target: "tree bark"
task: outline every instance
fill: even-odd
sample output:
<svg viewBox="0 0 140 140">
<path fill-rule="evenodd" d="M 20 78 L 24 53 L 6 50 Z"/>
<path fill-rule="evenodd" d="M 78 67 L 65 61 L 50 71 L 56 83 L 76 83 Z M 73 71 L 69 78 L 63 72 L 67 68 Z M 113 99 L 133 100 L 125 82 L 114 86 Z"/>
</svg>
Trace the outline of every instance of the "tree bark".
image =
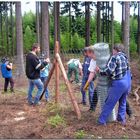
<svg viewBox="0 0 140 140">
<path fill-rule="evenodd" d="M 125 2 L 125 17 L 124 28 L 123 26 L 124 30 L 124 34 L 123 32 L 124 36 L 124 41 L 123 42 L 125 47 L 125 51 L 127 55 L 128 59 L 130 59 L 129 48 L 129 43 L 130 39 L 129 34 L 130 29 L 129 24 L 130 26 L 130 20 L 129 22 L 130 18 L 130 2 Z"/>
<path fill-rule="evenodd" d="M 113 51 L 114 41 L 114 9 L 113 11 L 114 7 L 114 2 L 111 2 L 111 46 Z"/>
<path fill-rule="evenodd" d="M 14 43 L 15 39 L 14 41 L 14 36 L 13 25 L 14 27 L 13 18 L 13 3 L 11 1 L 10 6 L 10 11 L 11 25 L 11 53 L 13 57 L 14 55 L 14 50 L 15 52 L 14 47 Z"/>
<path fill-rule="evenodd" d="M 138 54 L 140 57 L 140 2 L 138 2 L 138 36 L 137 49 Z"/>
<path fill-rule="evenodd" d="M 25 74 L 24 65 L 23 48 L 23 36 L 22 21 L 21 6 L 21 2 L 16 2 L 16 9 L 15 7 L 16 11 L 16 43 L 17 59 L 17 72 L 18 76 L 23 76 L 21 75 Z"/>
<path fill-rule="evenodd" d="M 99 15 L 101 15 L 100 10 L 101 12 L 101 6 L 100 8 L 101 2 L 97 2 L 97 42 L 100 42 L 101 40 L 101 18 L 100 20 L 101 16 Z"/>
<path fill-rule="evenodd" d="M 40 43 L 40 17 L 39 6 L 40 2 L 36 1 L 36 29 L 37 43 L 41 44 Z"/>
<path fill-rule="evenodd" d="M 49 56 L 49 15 L 48 2 L 41 2 L 41 6 L 42 16 L 42 27 L 41 25 L 42 29 L 41 31 L 42 35 L 42 40 L 40 41 L 42 41 L 41 45 L 42 43 L 42 52 L 47 55 L 48 58 Z"/>
<path fill-rule="evenodd" d="M 8 14 L 7 9 L 5 15 L 6 17 L 5 24 L 6 38 L 6 53 L 8 56 L 9 52 L 9 31 L 8 18 Z"/>
<path fill-rule="evenodd" d="M 71 2 L 69 2 L 69 48 L 71 48 L 71 19 L 72 21 L 71 16 Z"/>
<path fill-rule="evenodd" d="M 85 29 L 86 27 L 85 32 L 86 32 L 85 35 L 86 33 L 85 41 L 85 45 L 87 48 L 90 44 L 90 2 L 85 2 Z"/>
<path fill-rule="evenodd" d="M 59 41 L 60 44 L 60 21 L 59 17 L 60 11 L 59 12 L 60 7 L 60 3 L 58 2 L 54 2 L 54 26 L 55 30 L 54 35 L 54 42 Z M 55 46 L 55 43 L 54 44 Z"/>
<path fill-rule="evenodd" d="M 125 18 L 125 4 L 126 3 L 122 2 L 122 41 L 124 45 L 124 30 Z"/>
</svg>

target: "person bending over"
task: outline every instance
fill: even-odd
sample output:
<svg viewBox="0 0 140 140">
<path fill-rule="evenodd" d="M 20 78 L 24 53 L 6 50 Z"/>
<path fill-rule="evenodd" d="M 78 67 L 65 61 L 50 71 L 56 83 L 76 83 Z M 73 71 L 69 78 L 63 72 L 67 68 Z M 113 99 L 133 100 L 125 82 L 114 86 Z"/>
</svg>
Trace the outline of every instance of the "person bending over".
<svg viewBox="0 0 140 140">
<path fill-rule="evenodd" d="M 81 76 L 82 76 L 82 66 L 79 59 L 70 59 L 67 64 L 68 66 L 68 75 L 67 73 L 69 82 L 72 76 L 72 73 L 74 73 L 75 77 L 75 82 L 78 83 L 79 83 L 79 71 Z"/>
</svg>

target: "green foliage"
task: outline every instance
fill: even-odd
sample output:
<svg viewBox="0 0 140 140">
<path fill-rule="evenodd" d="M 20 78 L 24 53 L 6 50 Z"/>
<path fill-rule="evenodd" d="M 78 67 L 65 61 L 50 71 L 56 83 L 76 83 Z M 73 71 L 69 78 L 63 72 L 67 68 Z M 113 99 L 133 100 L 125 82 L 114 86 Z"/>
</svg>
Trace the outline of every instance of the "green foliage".
<svg viewBox="0 0 140 140">
<path fill-rule="evenodd" d="M 35 41 L 35 34 L 30 28 L 30 26 L 27 26 L 25 30 L 24 37 L 24 48 L 25 46 L 24 52 L 27 52 L 32 49 L 31 48 L 32 45 Z"/>
<path fill-rule="evenodd" d="M 84 139 L 86 136 L 86 134 L 84 130 L 80 130 L 76 132 L 75 133 L 75 138 L 78 139 Z"/>
<path fill-rule="evenodd" d="M 84 48 L 85 42 L 84 38 L 80 37 L 77 33 L 75 33 L 72 38 L 72 47 L 73 49 L 77 49 Z"/>
<path fill-rule="evenodd" d="M 50 117 L 47 121 L 48 123 L 49 124 L 54 127 L 63 126 L 65 126 L 65 121 L 63 117 L 57 114 L 58 115 Z"/>
</svg>

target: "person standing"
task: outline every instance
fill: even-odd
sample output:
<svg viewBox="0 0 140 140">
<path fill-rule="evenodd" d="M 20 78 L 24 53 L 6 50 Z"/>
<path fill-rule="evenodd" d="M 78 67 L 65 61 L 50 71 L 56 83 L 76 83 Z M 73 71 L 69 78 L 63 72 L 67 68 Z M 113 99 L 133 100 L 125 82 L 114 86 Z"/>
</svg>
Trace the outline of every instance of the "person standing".
<svg viewBox="0 0 140 140">
<path fill-rule="evenodd" d="M 117 120 L 123 124 L 127 123 L 126 122 L 125 118 L 126 116 L 126 99 L 130 89 L 130 81 L 127 79 L 130 79 L 128 72 L 129 70 L 129 66 L 127 56 L 123 53 L 124 47 L 122 44 L 115 44 L 113 50 L 113 54 L 108 63 L 106 69 L 102 70 L 99 69 L 99 73 L 104 75 L 109 75 L 111 79 L 111 83 L 108 92 L 108 96 L 106 100 L 101 113 L 98 120 L 98 124 L 103 125 L 105 125 L 110 114 L 118 101 L 119 103 Z"/>
<path fill-rule="evenodd" d="M 44 84 L 45 84 L 48 78 L 50 68 L 50 64 L 49 63 L 50 63 L 50 59 L 48 58 L 44 59 L 46 60 L 47 63 L 48 61 L 48 66 L 47 64 L 40 72 L 40 76 L 41 80 L 43 83 Z M 47 87 L 45 93 L 45 98 L 48 103 L 49 100 L 49 91 Z M 44 61 L 44 60 L 43 59 L 43 61 Z"/>
<path fill-rule="evenodd" d="M 90 47 L 86 47 L 83 51 L 85 59 L 84 57 L 84 59 L 82 71 L 83 71 L 82 83 L 81 87 L 82 99 L 82 104 L 85 105 L 86 105 L 86 92 L 87 91 L 83 90 L 83 88 L 85 85 L 88 79 L 90 72 L 88 69 L 89 68 L 91 59 L 88 55 L 88 48 Z M 88 88 L 89 100 L 90 105 L 91 105 L 92 97 L 93 97 L 94 89 L 93 81 L 91 81 Z"/>
<path fill-rule="evenodd" d="M 31 105 L 35 105 L 40 104 L 39 99 L 40 101 L 40 97 L 44 89 L 44 86 L 40 78 L 40 70 L 41 70 L 49 63 L 45 61 L 41 62 L 40 61 L 37 55 L 40 51 L 40 47 L 38 43 L 34 43 L 32 46 L 32 51 L 27 54 L 26 59 L 26 75 L 28 78 L 29 82 L 28 97 L 28 103 Z M 32 97 L 32 93 L 33 91 L 35 86 L 36 86 L 38 90 L 36 95 L 34 99 L 34 101 Z"/>
<path fill-rule="evenodd" d="M 13 66 L 12 63 L 10 63 L 8 59 L 4 58 L 0 61 L 2 61 L 1 68 L 2 75 L 5 80 L 4 87 L 4 92 L 7 92 L 9 83 L 10 83 L 10 87 L 11 85 L 10 90 L 12 92 L 14 92 L 14 81 L 12 75 L 12 70 Z"/>
</svg>

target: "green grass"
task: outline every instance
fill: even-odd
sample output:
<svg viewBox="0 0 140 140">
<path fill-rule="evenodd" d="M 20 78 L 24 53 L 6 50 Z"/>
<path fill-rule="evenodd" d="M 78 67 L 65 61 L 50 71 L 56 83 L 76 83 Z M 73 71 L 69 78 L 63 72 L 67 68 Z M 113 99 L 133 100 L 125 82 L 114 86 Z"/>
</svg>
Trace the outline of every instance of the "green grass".
<svg viewBox="0 0 140 140">
<path fill-rule="evenodd" d="M 75 132 L 75 138 L 78 139 L 84 139 L 87 135 L 85 131 L 83 130 L 77 130 L 79 131 Z"/>
<path fill-rule="evenodd" d="M 66 125 L 64 118 L 58 114 L 55 116 L 51 116 L 53 117 L 48 118 L 47 123 L 53 127 L 64 126 Z"/>
</svg>

